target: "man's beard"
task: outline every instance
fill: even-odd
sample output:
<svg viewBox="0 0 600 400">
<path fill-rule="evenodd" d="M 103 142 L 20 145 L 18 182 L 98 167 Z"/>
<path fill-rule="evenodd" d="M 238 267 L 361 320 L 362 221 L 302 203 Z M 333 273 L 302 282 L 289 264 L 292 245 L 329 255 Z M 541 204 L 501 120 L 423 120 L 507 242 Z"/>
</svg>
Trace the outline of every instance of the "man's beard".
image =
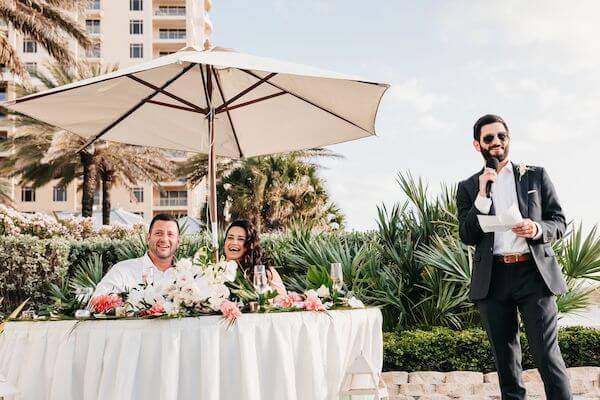
<svg viewBox="0 0 600 400">
<path fill-rule="evenodd" d="M 500 155 L 492 155 L 491 152 L 492 149 L 481 149 L 481 153 L 483 157 L 486 162 L 491 158 L 493 157 L 497 158 L 500 162 L 504 161 L 508 156 L 509 150 L 509 146 L 507 143 L 504 147 L 504 152 Z"/>
</svg>

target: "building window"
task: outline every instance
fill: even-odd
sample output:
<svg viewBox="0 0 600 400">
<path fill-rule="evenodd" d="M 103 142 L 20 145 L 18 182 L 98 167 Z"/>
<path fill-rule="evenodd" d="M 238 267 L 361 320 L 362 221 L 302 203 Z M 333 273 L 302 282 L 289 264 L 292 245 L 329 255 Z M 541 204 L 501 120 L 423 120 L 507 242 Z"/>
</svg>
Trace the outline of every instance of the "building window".
<svg viewBox="0 0 600 400">
<path fill-rule="evenodd" d="M 130 10 L 133 11 L 142 11 L 143 9 L 143 0 L 130 0 Z"/>
<path fill-rule="evenodd" d="M 23 53 L 37 53 L 37 42 L 33 40 L 29 39 L 24 39 L 23 42 Z"/>
<path fill-rule="evenodd" d="M 160 193 L 159 206 L 187 206 L 187 190 L 180 191 L 176 190 L 170 191 L 161 191 Z"/>
<path fill-rule="evenodd" d="M 86 19 L 85 21 L 86 31 L 87 33 L 92 34 L 99 34 L 101 33 L 100 24 L 100 20 L 98 19 Z"/>
<path fill-rule="evenodd" d="M 185 39 L 186 37 L 186 30 L 184 29 L 160 29 L 159 32 L 159 39 Z"/>
<path fill-rule="evenodd" d="M 182 6 L 159 6 L 158 10 L 155 11 L 155 16 L 185 16 L 186 14 L 186 8 Z"/>
<path fill-rule="evenodd" d="M 144 191 L 143 187 L 134 187 L 132 190 L 133 195 L 132 202 L 141 203 L 145 202 L 144 201 Z"/>
<path fill-rule="evenodd" d="M 35 202 L 36 200 L 35 192 L 35 188 L 29 187 L 22 187 L 21 192 L 21 201 L 24 202 Z"/>
<path fill-rule="evenodd" d="M 86 49 L 85 54 L 87 58 L 101 58 L 101 45 L 99 42 L 95 42 L 91 48 Z"/>
<path fill-rule="evenodd" d="M 90 10 L 100 10 L 101 6 L 100 5 L 100 0 L 89 0 L 87 4 L 87 9 Z"/>
<path fill-rule="evenodd" d="M 56 202 L 66 202 L 67 200 L 67 194 L 66 187 L 62 186 L 55 186 L 53 189 L 53 201 Z"/>
<path fill-rule="evenodd" d="M 35 74 L 37 71 L 37 63 L 35 62 L 26 62 L 24 65 L 29 74 Z"/>
<path fill-rule="evenodd" d="M 94 193 L 93 204 L 95 206 L 99 206 L 100 204 L 100 198 L 101 198 L 99 190 Z"/>
<path fill-rule="evenodd" d="M 8 131 L 4 130 L 0 130 L 0 142 L 2 142 L 8 140 Z"/>
<path fill-rule="evenodd" d="M 143 20 L 130 20 L 129 31 L 131 35 L 134 35 L 143 34 Z"/>
<path fill-rule="evenodd" d="M 143 58 L 143 44 L 139 43 L 134 43 L 136 44 L 130 44 L 130 58 Z"/>
<path fill-rule="evenodd" d="M 7 101 L 8 99 L 8 97 L 6 89 L 0 89 L 0 101 Z"/>
</svg>

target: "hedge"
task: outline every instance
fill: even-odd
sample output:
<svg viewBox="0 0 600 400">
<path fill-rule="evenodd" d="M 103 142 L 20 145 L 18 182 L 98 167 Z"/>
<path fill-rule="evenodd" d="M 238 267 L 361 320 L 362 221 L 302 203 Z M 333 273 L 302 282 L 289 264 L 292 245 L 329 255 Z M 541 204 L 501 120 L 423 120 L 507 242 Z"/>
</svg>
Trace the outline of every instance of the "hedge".
<svg viewBox="0 0 600 400">
<path fill-rule="evenodd" d="M 2 306 L 4 310 L 9 311 L 17 307 L 25 299 L 30 297 L 32 304 L 42 304 L 47 303 L 46 293 L 48 282 L 59 283 L 67 276 L 69 250 L 70 251 L 69 241 L 61 238 L 41 239 L 27 235 L 17 235 L 19 236 L 3 237 L 0 241 L 0 298 L 3 298 Z"/>
<path fill-rule="evenodd" d="M 384 333 L 384 371 L 478 371 L 486 373 L 496 370 L 491 350 L 486 334 L 483 329 L 475 328 L 456 331 L 442 327 L 429 330 L 409 330 Z M 584 366 L 600 366 L 600 329 L 577 327 L 567 327 L 559 329 L 559 343 L 567 367 Z M 520 338 L 523 351 L 523 369 L 530 369 L 535 367 L 528 345 L 526 336 L 521 332 Z"/>
</svg>

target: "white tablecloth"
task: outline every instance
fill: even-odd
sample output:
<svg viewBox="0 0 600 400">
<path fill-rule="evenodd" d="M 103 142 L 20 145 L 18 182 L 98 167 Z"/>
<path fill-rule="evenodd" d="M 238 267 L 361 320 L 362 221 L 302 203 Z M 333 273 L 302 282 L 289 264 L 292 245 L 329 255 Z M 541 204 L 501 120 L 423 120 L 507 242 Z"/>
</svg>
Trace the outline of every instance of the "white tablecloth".
<svg viewBox="0 0 600 400">
<path fill-rule="evenodd" d="M 17 322 L 8 323 L 5 331 L 0 337 L 0 373 L 21 392 L 14 399 L 106 400 L 137 399 L 276 400 L 302 400 L 335 399 L 349 362 L 362 352 L 376 370 L 382 371 L 382 317 L 378 308 L 360 310 L 261 314 L 244 314 L 231 328 L 218 316 L 164 320 Z"/>
</svg>

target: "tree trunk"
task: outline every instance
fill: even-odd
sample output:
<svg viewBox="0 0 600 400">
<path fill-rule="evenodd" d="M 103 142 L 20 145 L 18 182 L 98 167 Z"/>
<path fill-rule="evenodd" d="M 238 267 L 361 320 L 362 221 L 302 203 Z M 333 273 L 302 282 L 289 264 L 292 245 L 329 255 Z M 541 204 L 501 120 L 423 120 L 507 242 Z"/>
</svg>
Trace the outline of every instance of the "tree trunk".
<svg viewBox="0 0 600 400">
<path fill-rule="evenodd" d="M 111 202 L 110 193 L 112 187 L 114 176 L 114 171 L 107 169 L 102 173 L 102 221 L 103 225 L 109 225 L 110 223 Z"/>
<path fill-rule="evenodd" d="M 86 150 L 79 153 L 81 162 L 83 167 L 83 177 L 82 200 L 82 217 L 92 217 L 93 211 L 94 196 L 97 186 L 97 167 L 94 155 L 89 153 Z"/>
</svg>

